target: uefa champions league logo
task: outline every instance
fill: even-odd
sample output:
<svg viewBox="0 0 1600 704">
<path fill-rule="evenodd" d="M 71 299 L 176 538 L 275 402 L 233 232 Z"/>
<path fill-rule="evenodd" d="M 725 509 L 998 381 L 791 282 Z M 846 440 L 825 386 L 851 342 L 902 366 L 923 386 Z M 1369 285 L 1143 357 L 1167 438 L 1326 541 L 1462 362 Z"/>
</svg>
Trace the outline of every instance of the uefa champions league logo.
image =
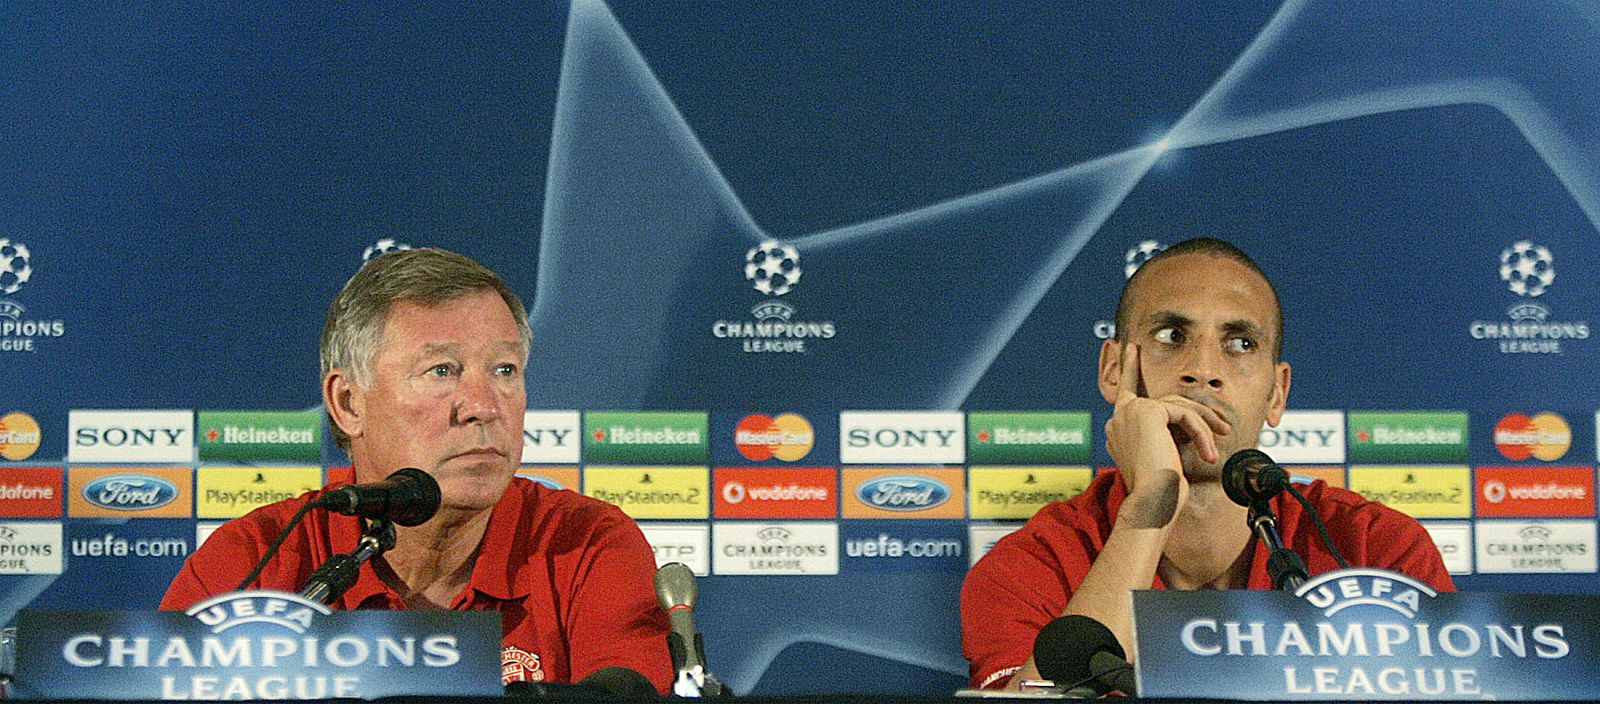
<svg viewBox="0 0 1600 704">
<path fill-rule="evenodd" d="M 400 251 L 413 249 L 411 245 L 405 243 L 401 243 L 391 238 L 384 238 L 379 240 L 364 250 L 362 257 L 363 262 L 370 261 L 373 257 L 395 251 Z"/>
<path fill-rule="evenodd" d="M 1548 248 L 1533 243 L 1527 240 L 1520 240 L 1501 252 L 1499 275 L 1513 293 L 1530 298 L 1540 296 L 1552 283 L 1555 277 L 1552 255 Z"/>
<path fill-rule="evenodd" d="M 791 291 L 800 279 L 802 273 L 799 264 L 799 254 L 796 248 L 790 245 L 782 244 L 776 240 L 768 240 L 747 251 L 744 272 L 745 278 L 753 283 L 755 290 L 764 294 L 775 296 L 781 296 Z"/>
<path fill-rule="evenodd" d="M 7 238 L 0 238 L 0 295 L 8 295 L 16 292 L 30 279 L 32 272 L 30 251 L 20 242 L 15 242 Z"/>
<path fill-rule="evenodd" d="M 1155 240 L 1144 240 L 1127 250 L 1124 257 L 1124 270 L 1125 278 L 1131 278 L 1141 266 L 1157 253 L 1165 249 L 1165 245 Z"/>
</svg>

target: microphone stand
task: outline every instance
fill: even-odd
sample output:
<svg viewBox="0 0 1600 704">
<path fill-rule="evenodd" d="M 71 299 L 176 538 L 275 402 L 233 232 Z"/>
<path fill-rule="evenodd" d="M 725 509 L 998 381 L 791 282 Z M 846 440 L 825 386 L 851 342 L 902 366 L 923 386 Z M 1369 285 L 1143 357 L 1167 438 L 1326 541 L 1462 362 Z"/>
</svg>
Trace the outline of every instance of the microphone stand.
<svg viewBox="0 0 1600 704">
<path fill-rule="evenodd" d="M 356 580 L 361 563 L 394 547 L 396 540 L 395 526 L 386 519 L 376 519 L 369 522 L 363 518 L 364 530 L 355 550 L 350 553 L 335 555 L 313 572 L 298 595 L 325 604 L 330 604 L 352 586 Z"/>
<path fill-rule="evenodd" d="M 1269 550 L 1267 568 L 1275 589 L 1293 592 L 1309 579 L 1309 573 L 1302 557 L 1293 550 L 1284 545 L 1277 527 L 1277 520 L 1267 500 L 1252 501 L 1247 519 L 1248 524 Z"/>
</svg>

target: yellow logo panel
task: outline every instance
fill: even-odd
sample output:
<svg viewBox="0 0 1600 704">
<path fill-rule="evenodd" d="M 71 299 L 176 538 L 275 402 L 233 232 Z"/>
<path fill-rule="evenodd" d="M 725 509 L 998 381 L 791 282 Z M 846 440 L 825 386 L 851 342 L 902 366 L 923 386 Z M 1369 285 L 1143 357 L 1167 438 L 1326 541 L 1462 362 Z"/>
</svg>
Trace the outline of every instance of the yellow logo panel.
<svg viewBox="0 0 1600 704">
<path fill-rule="evenodd" d="M 1370 500 L 1379 502 L 1416 518 L 1465 518 L 1470 517 L 1473 497 L 1469 468 L 1465 466 L 1396 465 L 1392 466 L 1352 466 L 1349 471 L 1349 488 Z"/>
<path fill-rule="evenodd" d="M 254 467 L 201 467 L 197 475 L 197 516 L 201 518 L 232 518 L 241 516 L 258 507 L 297 496 L 323 486 L 323 471 L 321 467 L 309 466 L 258 466 Z"/>
<path fill-rule="evenodd" d="M 1041 508 L 1050 503 L 1066 500 L 1083 493 L 1094 476 L 1091 467 L 1027 466 L 984 467 L 972 466 L 968 475 L 969 488 L 968 492 L 970 517 L 976 519 L 1026 519 L 1031 517 Z"/>
<path fill-rule="evenodd" d="M 709 467 L 639 466 L 617 467 L 592 466 L 584 469 L 584 494 L 614 504 L 634 519 L 704 519 L 709 517 L 709 501 L 708 497 Z"/>
</svg>

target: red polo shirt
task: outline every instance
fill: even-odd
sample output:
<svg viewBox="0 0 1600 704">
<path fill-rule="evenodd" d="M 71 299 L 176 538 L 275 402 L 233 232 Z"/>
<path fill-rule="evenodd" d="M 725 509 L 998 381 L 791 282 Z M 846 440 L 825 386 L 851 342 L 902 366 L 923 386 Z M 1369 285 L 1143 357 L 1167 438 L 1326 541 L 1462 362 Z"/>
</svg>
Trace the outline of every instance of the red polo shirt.
<svg viewBox="0 0 1600 704">
<path fill-rule="evenodd" d="M 1098 475 L 1082 495 L 1045 506 L 1019 530 L 1001 539 L 968 573 L 961 592 L 962 652 L 969 661 L 972 687 L 1003 687 L 1031 654 L 1039 630 L 1061 614 L 1109 538 L 1116 514 L 1128 492 L 1116 470 Z M 1331 487 L 1321 480 L 1298 488 L 1322 518 L 1334 543 L 1352 567 L 1377 567 L 1409 575 L 1443 592 L 1455 589 L 1432 538 L 1415 519 L 1345 489 Z M 1312 576 L 1339 569 L 1331 553 L 1325 548 L 1307 511 L 1287 493 L 1271 500 L 1284 544 L 1302 555 Z M 1267 567 L 1268 552 L 1256 540 L 1247 589 L 1272 590 Z M 1153 577 L 1153 589 L 1167 589 L 1159 575 Z"/>
<path fill-rule="evenodd" d="M 617 507 L 567 490 L 557 491 L 518 476 L 494 506 L 469 584 L 450 604 L 450 610 L 496 610 L 502 614 L 505 680 L 573 682 L 604 667 L 622 666 L 641 672 L 662 692 L 669 691 L 672 677 L 666 642 L 668 623 L 654 596 L 654 555 L 638 526 Z M 318 491 L 263 507 L 221 526 L 188 558 L 161 602 L 162 609 L 183 609 L 208 597 L 235 590 L 296 511 L 322 494 Z M 313 570 L 335 554 L 352 552 L 360 536 L 359 518 L 313 509 L 294 530 L 253 586 L 296 593 Z M 403 600 L 365 563 L 355 584 L 332 606 L 338 609 L 405 609 Z"/>
</svg>

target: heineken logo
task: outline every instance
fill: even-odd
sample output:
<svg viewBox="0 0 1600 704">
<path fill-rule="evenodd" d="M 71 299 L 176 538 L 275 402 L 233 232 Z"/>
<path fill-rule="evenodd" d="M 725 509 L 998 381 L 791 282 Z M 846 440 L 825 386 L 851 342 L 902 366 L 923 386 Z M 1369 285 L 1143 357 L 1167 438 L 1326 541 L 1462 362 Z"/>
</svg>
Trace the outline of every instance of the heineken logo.
<svg viewBox="0 0 1600 704">
<path fill-rule="evenodd" d="M 202 460 L 249 461 L 278 460 L 313 462 L 320 460 L 322 445 L 322 416 L 315 411 L 299 412 L 267 411 L 202 411 L 198 413 L 199 451 Z"/>
<path fill-rule="evenodd" d="M 1352 412 L 1347 414 L 1349 443 L 1348 460 L 1352 462 L 1393 461 L 1465 461 L 1469 437 L 1467 413 L 1452 412 Z"/>
</svg>

